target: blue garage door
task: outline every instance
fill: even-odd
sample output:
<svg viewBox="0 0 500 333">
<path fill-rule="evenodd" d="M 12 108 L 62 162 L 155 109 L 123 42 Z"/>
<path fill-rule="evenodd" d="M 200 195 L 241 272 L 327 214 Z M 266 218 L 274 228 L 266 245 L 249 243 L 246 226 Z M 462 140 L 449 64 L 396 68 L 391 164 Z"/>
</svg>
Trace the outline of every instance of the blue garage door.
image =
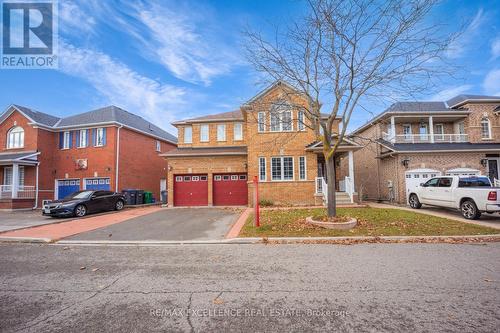
<svg viewBox="0 0 500 333">
<path fill-rule="evenodd" d="M 110 184 L 110 178 L 90 178 L 85 180 L 85 189 L 90 190 L 107 190 L 109 191 L 111 189 Z"/>
<path fill-rule="evenodd" d="M 71 194 L 80 190 L 80 180 L 78 179 L 68 179 L 64 180 L 58 180 L 57 183 L 58 193 L 57 197 L 58 199 L 62 199 L 67 196 Z"/>
</svg>

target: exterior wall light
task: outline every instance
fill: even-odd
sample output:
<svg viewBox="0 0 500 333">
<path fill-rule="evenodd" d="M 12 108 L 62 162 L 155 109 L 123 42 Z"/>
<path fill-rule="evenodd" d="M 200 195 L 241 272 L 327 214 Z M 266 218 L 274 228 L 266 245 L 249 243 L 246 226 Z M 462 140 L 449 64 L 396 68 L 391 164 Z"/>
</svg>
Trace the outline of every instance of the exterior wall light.
<svg viewBox="0 0 500 333">
<path fill-rule="evenodd" d="M 401 162 L 404 167 L 407 168 L 408 168 L 410 161 L 410 159 L 408 158 L 404 158 Z"/>
</svg>

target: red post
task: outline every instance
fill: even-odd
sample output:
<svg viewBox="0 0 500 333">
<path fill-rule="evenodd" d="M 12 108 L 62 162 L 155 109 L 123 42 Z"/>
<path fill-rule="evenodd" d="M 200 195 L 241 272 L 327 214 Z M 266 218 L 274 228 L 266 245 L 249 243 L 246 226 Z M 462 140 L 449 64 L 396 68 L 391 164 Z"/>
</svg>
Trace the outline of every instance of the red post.
<svg viewBox="0 0 500 333">
<path fill-rule="evenodd" d="M 255 211 L 254 216 L 254 223 L 255 227 L 260 227 L 260 210 L 259 203 L 258 184 L 258 177 L 256 176 L 255 175 L 253 180 L 254 186 L 254 207 Z"/>
</svg>

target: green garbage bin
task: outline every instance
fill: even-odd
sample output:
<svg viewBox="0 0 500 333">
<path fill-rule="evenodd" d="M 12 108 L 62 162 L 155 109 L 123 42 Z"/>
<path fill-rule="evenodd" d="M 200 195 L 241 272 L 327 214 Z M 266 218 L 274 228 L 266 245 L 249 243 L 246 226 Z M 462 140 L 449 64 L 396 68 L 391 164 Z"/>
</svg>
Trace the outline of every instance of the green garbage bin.
<svg viewBox="0 0 500 333">
<path fill-rule="evenodd" d="M 152 201 L 153 193 L 148 191 L 145 191 L 144 194 L 144 202 L 145 204 L 149 204 L 153 202 Z"/>
</svg>

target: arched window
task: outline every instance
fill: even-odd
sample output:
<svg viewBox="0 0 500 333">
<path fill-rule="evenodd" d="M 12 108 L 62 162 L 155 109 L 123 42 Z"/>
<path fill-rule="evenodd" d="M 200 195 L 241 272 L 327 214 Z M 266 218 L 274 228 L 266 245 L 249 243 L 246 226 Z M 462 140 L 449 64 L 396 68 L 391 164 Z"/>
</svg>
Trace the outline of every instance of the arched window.
<svg viewBox="0 0 500 333">
<path fill-rule="evenodd" d="M 16 126 L 18 127 L 14 127 L 8 132 L 7 139 L 7 148 L 23 148 L 24 146 L 24 131 L 22 127 Z"/>
<path fill-rule="evenodd" d="M 487 117 L 483 117 L 481 120 L 481 135 L 482 139 L 490 139 L 491 137 L 491 126 L 490 121 Z"/>
</svg>

